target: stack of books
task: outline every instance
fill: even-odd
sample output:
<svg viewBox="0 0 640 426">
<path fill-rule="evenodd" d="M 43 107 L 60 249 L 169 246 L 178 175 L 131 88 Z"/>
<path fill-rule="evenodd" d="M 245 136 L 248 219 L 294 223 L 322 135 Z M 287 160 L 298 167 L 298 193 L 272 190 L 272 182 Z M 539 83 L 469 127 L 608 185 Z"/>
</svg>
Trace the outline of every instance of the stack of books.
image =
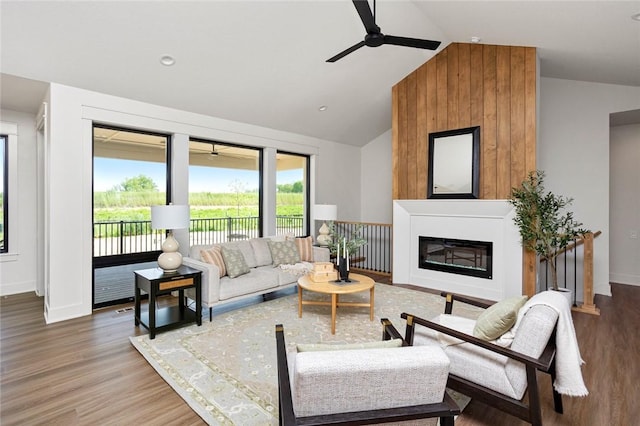
<svg viewBox="0 0 640 426">
<path fill-rule="evenodd" d="M 313 265 L 313 270 L 309 274 L 310 279 L 315 282 L 322 282 L 337 281 L 337 272 L 334 268 L 334 264 L 331 262 L 315 262 Z"/>
</svg>

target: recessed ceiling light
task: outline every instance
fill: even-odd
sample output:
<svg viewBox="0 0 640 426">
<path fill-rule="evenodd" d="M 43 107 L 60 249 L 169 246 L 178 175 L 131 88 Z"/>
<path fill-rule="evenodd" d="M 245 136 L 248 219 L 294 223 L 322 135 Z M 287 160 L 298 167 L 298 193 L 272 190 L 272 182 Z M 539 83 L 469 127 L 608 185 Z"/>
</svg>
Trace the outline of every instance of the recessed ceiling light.
<svg viewBox="0 0 640 426">
<path fill-rule="evenodd" d="M 327 106 L 323 105 L 319 107 L 318 110 L 321 111 L 325 111 L 329 108 Z"/>
<path fill-rule="evenodd" d="M 639 13 L 632 15 L 632 19 L 638 21 L 640 21 L 640 13 Z"/>
<path fill-rule="evenodd" d="M 478 43 L 482 40 L 480 38 L 476 36 L 472 36 L 470 40 L 473 43 Z"/>
<path fill-rule="evenodd" d="M 168 55 L 162 55 L 160 59 L 160 63 L 166 66 L 171 66 L 175 64 L 175 60 L 172 56 Z"/>
</svg>

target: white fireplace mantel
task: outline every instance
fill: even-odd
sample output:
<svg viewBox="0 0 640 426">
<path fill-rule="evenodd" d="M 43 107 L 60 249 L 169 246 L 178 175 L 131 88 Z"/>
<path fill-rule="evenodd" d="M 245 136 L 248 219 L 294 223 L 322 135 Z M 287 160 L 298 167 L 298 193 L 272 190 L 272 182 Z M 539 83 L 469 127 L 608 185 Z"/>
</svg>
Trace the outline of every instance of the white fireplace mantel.
<svg viewBox="0 0 640 426">
<path fill-rule="evenodd" d="M 448 291 L 493 300 L 497 300 L 522 294 L 522 250 L 518 228 L 513 221 L 514 211 L 513 207 L 507 200 L 395 200 L 393 206 L 393 281 L 444 291 Z M 420 236 L 425 236 L 493 242 L 493 274 L 491 279 L 481 278 L 425 269 L 419 268 L 418 240 Z"/>
</svg>

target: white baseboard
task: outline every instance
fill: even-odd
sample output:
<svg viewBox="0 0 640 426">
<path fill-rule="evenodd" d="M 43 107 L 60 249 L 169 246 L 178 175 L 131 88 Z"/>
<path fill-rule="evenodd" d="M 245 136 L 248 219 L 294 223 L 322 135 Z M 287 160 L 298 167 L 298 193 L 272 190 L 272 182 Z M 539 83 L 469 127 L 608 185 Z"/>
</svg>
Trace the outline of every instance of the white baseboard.
<svg viewBox="0 0 640 426">
<path fill-rule="evenodd" d="M 640 275 L 625 274 L 615 273 L 610 273 L 610 282 L 615 283 L 630 285 L 635 285 L 640 286 Z"/>
<path fill-rule="evenodd" d="M 35 280 L 30 280 L 28 281 L 17 282 L 2 284 L 0 287 L 0 296 L 6 296 L 16 294 L 31 292 L 36 292 L 36 284 Z"/>
<path fill-rule="evenodd" d="M 89 315 L 93 314 L 90 308 L 87 312 L 85 305 L 80 304 L 76 304 L 74 305 L 69 305 L 52 309 L 50 306 L 45 306 L 44 315 L 46 324 L 48 324 Z"/>
</svg>

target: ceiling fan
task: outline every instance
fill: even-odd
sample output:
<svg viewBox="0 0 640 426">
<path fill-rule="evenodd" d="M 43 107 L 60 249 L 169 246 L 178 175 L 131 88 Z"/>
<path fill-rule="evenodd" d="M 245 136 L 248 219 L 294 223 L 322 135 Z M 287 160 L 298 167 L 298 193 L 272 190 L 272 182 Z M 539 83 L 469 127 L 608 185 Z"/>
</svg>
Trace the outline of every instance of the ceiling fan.
<svg viewBox="0 0 640 426">
<path fill-rule="evenodd" d="M 433 50 L 437 49 L 441 42 L 429 40 L 384 35 L 376 24 L 375 19 L 375 0 L 373 2 L 373 14 L 369 5 L 368 0 L 353 0 L 354 5 L 362 21 L 367 32 L 365 36 L 364 40 L 352 46 L 329 59 L 325 62 L 334 62 L 364 46 L 375 47 L 385 44 L 410 47 Z"/>
<path fill-rule="evenodd" d="M 218 147 L 222 146 L 222 150 L 216 149 L 216 143 L 210 142 L 198 141 L 197 146 L 190 148 L 193 154 L 198 156 L 201 158 L 205 158 L 212 161 L 215 159 L 220 159 L 224 158 L 226 160 L 232 159 L 236 160 L 241 159 L 239 160 L 247 159 L 254 160 L 255 158 L 242 153 L 235 149 L 224 144 L 217 144 Z M 204 145 L 210 145 L 210 149 L 207 147 Z"/>
<path fill-rule="evenodd" d="M 219 155 L 219 154 L 215 149 L 215 145 L 216 144 L 212 143 L 212 149 L 210 153 L 209 154 L 210 157 L 214 157 Z"/>
<path fill-rule="evenodd" d="M 206 142 L 203 143 L 198 145 L 202 145 L 207 144 L 211 145 L 211 149 L 206 149 L 205 151 L 204 147 L 199 147 L 194 150 L 194 154 L 211 158 L 219 156 L 220 154 L 216 149 L 214 143 Z"/>
</svg>

